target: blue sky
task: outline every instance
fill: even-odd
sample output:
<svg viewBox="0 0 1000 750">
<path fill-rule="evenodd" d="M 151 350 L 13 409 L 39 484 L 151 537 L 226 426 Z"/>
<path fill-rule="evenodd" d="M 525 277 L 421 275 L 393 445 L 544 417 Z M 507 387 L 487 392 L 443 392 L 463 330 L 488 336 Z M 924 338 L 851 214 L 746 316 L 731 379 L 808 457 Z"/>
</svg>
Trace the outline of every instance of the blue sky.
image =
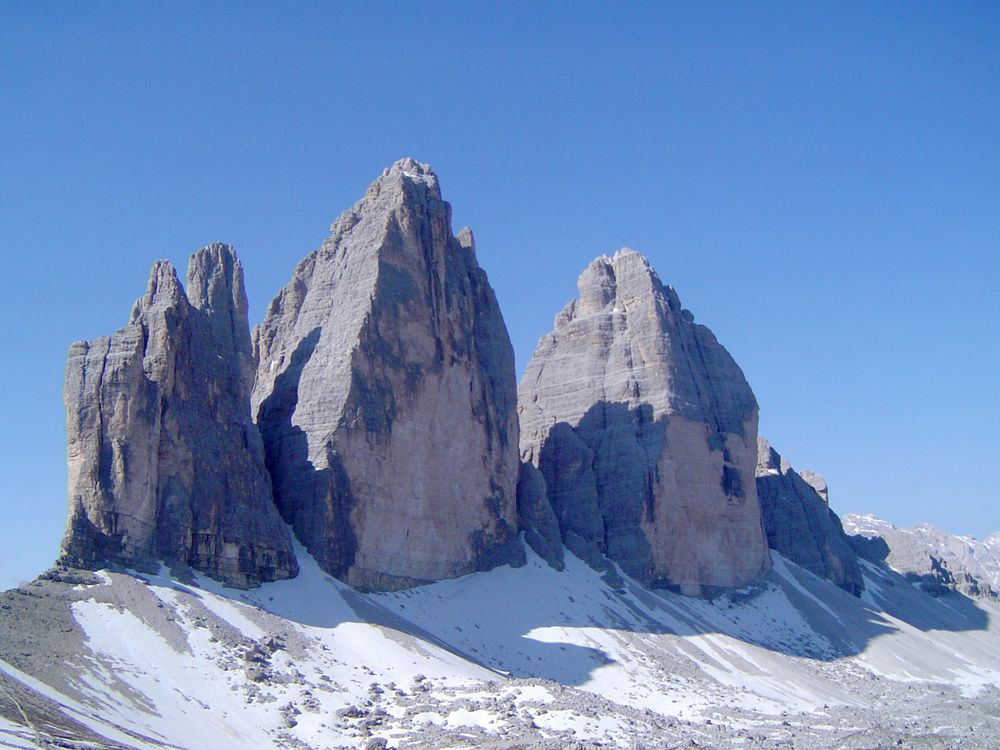
<svg viewBox="0 0 1000 750">
<path fill-rule="evenodd" d="M 65 512 L 64 419 L 61 396 L 64 356 L 71 341 L 106 334 L 123 325 L 155 258 L 167 257 L 183 268 L 189 253 L 214 239 L 233 243 L 244 261 L 254 323 L 299 259 L 320 244 L 330 224 L 386 165 L 407 154 L 432 164 L 454 209 L 455 228 L 469 224 L 506 317 L 521 371 L 560 307 L 575 294 L 575 278 L 591 258 L 626 245 L 642 250 L 699 321 L 709 325 L 742 366 L 761 404 L 761 431 L 795 466 L 825 473 L 836 511 L 872 511 L 900 525 L 928 521 L 952 531 L 982 536 L 1000 527 L 997 481 L 1000 349 L 1000 6 L 984 3 L 269 3 L 38 3 L 0 3 L 0 230 L 3 366 L 0 370 L 0 586 L 11 585 L 44 569 L 55 555 Z"/>
</svg>

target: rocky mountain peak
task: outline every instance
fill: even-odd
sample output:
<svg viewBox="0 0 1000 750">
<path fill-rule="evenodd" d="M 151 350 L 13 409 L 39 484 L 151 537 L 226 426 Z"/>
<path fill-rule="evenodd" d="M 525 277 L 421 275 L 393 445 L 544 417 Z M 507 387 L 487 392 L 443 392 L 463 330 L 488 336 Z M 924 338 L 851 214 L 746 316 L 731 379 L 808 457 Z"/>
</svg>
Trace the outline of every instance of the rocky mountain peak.
<svg viewBox="0 0 1000 750">
<path fill-rule="evenodd" d="M 821 474 L 807 470 L 803 470 L 799 474 L 805 482 L 810 485 L 825 502 L 829 503 L 829 492 L 826 480 Z"/>
<path fill-rule="evenodd" d="M 247 398 L 252 390 L 256 366 L 249 326 L 248 307 L 242 265 L 232 246 L 216 242 L 197 251 L 190 257 L 187 273 L 187 292 L 192 305 L 203 312 L 211 334 L 213 347 L 216 352 L 219 366 L 229 368 L 231 377 L 242 381 L 232 386 Z"/>
<path fill-rule="evenodd" d="M 130 313 L 130 322 L 135 321 L 147 315 L 163 312 L 188 302 L 187 297 L 178 279 L 174 266 L 167 260 L 161 259 L 154 262 L 151 268 L 144 295 L 135 302 Z"/>
<path fill-rule="evenodd" d="M 939 595 L 951 591 L 958 591 L 971 596 L 993 598 L 1000 598 L 1000 555 L 996 543 L 997 535 L 992 535 L 983 541 L 951 534 L 926 523 L 910 528 L 899 528 L 888 522 L 869 514 L 847 514 L 844 518 L 844 527 L 851 536 L 850 541 L 859 554 L 875 562 L 884 561 L 928 593 Z"/>
<path fill-rule="evenodd" d="M 574 302 L 571 315 L 564 318 L 564 323 L 573 317 L 601 313 L 628 314 L 630 306 L 641 300 L 655 300 L 657 304 L 668 310 L 676 311 L 680 309 L 679 299 L 672 288 L 664 286 L 655 271 L 644 256 L 634 249 L 623 247 L 611 256 L 604 255 L 594 259 L 580 275 L 577 284 L 580 295 L 578 300 Z"/>
<path fill-rule="evenodd" d="M 154 263 L 144 296 L 134 305 L 128 325 L 111 336 L 72 345 L 68 358 L 64 395 L 67 411 L 69 474 L 69 520 L 61 554 L 64 563 L 87 567 L 113 563 L 142 568 L 161 562 L 197 569 L 226 583 L 242 587 L 293 575 L 298 570 L 287 531 L 274 509 L 260 438 L 249 414 L 250 354 L 241 268 L 231 247 L 213 245 L 196 253 L 189 267 L 190 301 L 169 261 Z"/>
<path fill-rule="evenodd" d="M 442 200 L 436 176 L 427 165 L 405 158 L 383 172 L 358 202 L 337 219 L 321 249 L 300 263 L 290 283 L 275 297 L 254 337 L 259 363 L 253 399 L 280 510 L 327 572 L 365 589 L 396 588 L 458 575 L 523 556 L 516 535 L 516 488 L 519 471 L 513 351 L 492 288 L 476 261 L 471 231 L 452 235 L 450 206 Z"/>
<path fill-rule="evenodd" d="M 756 476 L 780 474 L 786 474 L 791 470 L 791 466 L 776 450 L 772 448 L 768 440 L 762 437 L 758 437 L 757 441 L 758 449 L 756 467 Z"/>
<path fill-rule="evenodd" d="M 753 472 L 756 456 L 757 403 L 740 369 L 711 333 L 682 310 L 677 294 L 663 284 L 644 256 L 627 248 L 592 261 L 578 279 L 580 296 L 566 305 L 556 318 L 555 330 L 541 339 L 519 385 L 522 457 L 540 469 L 566 545 L 580 556 L 593 561 L 604 555 L 618 563 L 626 573 L 648 583 L 698 594 L 745 583 L 766 571 L 770 563 L 756 498 Z"/>
</svg>

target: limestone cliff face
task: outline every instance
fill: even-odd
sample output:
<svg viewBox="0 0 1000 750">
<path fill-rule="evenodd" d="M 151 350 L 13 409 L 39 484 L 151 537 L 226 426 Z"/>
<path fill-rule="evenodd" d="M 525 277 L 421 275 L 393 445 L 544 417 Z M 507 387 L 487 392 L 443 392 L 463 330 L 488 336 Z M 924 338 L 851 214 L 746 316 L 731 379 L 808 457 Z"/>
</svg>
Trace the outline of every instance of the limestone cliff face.
<svg viewBox="0 0 1000 750">
<path fill-rule="evenodd" d="M 371 185 L 363 198 L 337 220 L 322 247 L 300 262 L 291 280 L 270 305 L 254 339 L 259 364 L 253 402 L 280 511 L 325 570 L 362 589 L 391 589 L 461 575 L 523 557 L 517 534 L 518 431 L 513 353 L 494 293 L 477 262 L 471 232 L 452 236 L 450 207 L 441 196 L 436 176 L 427 166 L 408 159 L 396 163 Z"/>
<path fill-rule="evenodd" d="M 580 297 L 567 305 L 556 318 L 554 331 L 542 337 L 520 383 L 518 394 L 522 457 L 540 468 L 566 546 L 586 560 L 602 553 L 619 564 L 626 573 L 652 586 L 676 588 L 692 595 L 745 584 L 769 570 L 770 560 L 755 488 L 757 402 L 740 369 L 707 328 L 695 324 L 671 287 L 665 287 L 642 255 L 624 248 L 612 257 L 602 256 L 591 263 L 578 280 Z"/>
<path fill-rule="evenodd" d="M 828 578 L 842 588 L 858 596 L 865 589 L 856 552 L 851 548 L 838 516 L 829 508 L 826 482 L 820 475 L 810 472 L 797 473 L 762 437 L 758 442 L 758 456 L 756 484 L 769 545 L 784 556 L 820 577 Z"/>
<path fill-rule="evenodd" d="M 168 261 L 154 264 L 145 295 L 134 305 L 128 325 L 111 336 L 74 344 L 69 350 L 64 395 L 67 412 L 69 476 L 69 520 L 62 548 L 62 562 L 88 567 L 107 562 L 144 567 L 159 560 L 190 566 L 228 584 L 244 587 L 294 575 L 298 570 L 287 531 L 273 504 L 260 436 L 250 417 L 249 398 L 254 370 L 241 265 L 230 247 L 218 244 L 203 248 L 190 259 L 187 296 Z"/>
</svg>

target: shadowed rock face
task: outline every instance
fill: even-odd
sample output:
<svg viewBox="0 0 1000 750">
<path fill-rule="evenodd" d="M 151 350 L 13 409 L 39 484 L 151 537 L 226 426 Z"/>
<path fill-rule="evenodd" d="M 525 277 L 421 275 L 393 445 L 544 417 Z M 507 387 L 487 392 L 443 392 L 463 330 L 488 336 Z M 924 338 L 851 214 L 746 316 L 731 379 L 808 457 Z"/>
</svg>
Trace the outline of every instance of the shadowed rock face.
<svg viewBox="0 0 1000 750">
<path fill-rule="evenodd" d="M 477 263 L 471 231 L 452 236 L 450 206 L 442 200 L 436 177 L 427 166 L 408 159 L 396 163 L 371 185 L 363 198 L 336 221 L 326 242 L 297 266 L 292 279 L 273 301 L 253 337 L 259 362 L 253 401 L 280 512 L 326 571 L 362 589 L 392 589 L 460 575 L 524 558 L 517 534 L 516 488 L 519 468 L 513 352 L 493 291 Z"/>
<path fill-rule="evenodd" d="M 769 570 L 770 562 L 755 489 L 757 403 L 740 369 L 707 328 L 695 324 L 671 288 L 665 287 L 642 255 L 624 248 L 613 256 L 595 259 L 578 279 L 580 298 L 569 303 L 556 318 L 555 329 L 540 341 L 520 383 L 518 393 L 522 458 L 540 467 L 566 546 L 588 561 L 604 553 L 627 573 L 650 585 L 696 594 L 745 584 Z"/>
<path fill-rule="evenodd" d="M 525 535 L 525 540 L 531 549 L 555 569 L 561 570 L 565 569 L 564 556 L 564 546 L 562 541 L 559 523 L 547 498 L 547 492 L 543 475 L 533 464 L 525 462 L 521 466 L 521 473 L 517 487 L 518 527 Z"/>
<path fill-rule="evenodd" d="M 111 336 L 74 344 L 69 350 L 64 395 L 67 412 L 69 479 L 69 521 L 60 559 L 67 564 L 89 567 L 109 562 L 142 568 L 158 560 L 190 566 L 228 584 L 244 587 L 295 575 L 297 567 L 287 530 L 274 507 L 259 434 L 250 417 L 249 398 L 254 373 L 242 269 L 231 247 L 216 243 L 197 252 L 189 263 L 187 296 L 168 261 L 158 261 L 153 267 L 145 295 L 134 305 L 128 325 Z"/>
<path fill-rule="evenodd" d="M 816 575 L 831 580 L 845 590 L 857 596 L 865 589 L 855 550 L 850 545 L 839 518 L 828 506 L 826 481 L 819 475 L 811 472 L 797 473 L 763 438 L 759 438 L 756 484 L 769 546 Z"/>
</svg>

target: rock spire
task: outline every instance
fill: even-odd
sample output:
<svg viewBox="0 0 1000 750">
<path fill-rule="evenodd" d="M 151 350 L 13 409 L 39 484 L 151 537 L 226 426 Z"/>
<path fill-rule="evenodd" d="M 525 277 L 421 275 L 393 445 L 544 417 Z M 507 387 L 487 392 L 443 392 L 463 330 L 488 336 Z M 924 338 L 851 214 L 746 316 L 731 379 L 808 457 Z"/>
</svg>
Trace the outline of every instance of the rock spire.
<svg viewBox="0 0 1000 750">
<path fill-rule="evenodd" d="M 427 165 L 405 158 L 383 172 L 360 201 L 338 218 L 324 244 L 299 264 L 292 278 L 271 303 L 253 337 L 259 362 L 253 401 L 280 512 L 326 571 L 360 588 L 370 590 L 392 589 L 460 575 L 524 558 L 517 532 L 518 431 L 513 351 L 494 293 L 478 264 L 471 231 L 451 232 L 451 208 L 442 198 L 436 176 Z"/>
<path fill-rule="evenodd" d="M 297 567 L 287 530 L 274 507 L 259 434 L 250 417 L 249 399 L 254 369 L 241 264 L 230 246 L 214 243 L 191 256 L 186 295 L 169 261 L 154 263 L 144 297 L 136 302 L 127 325 L 109 337 L 75 343 L 69 350 L 64 393 L 67 415 L 69 478 L 69 518 L 60 560 L 66 564 L 88 567 L 109 563 L 144 568 L 158 561 L 194 568 L 228 584 L 243 587 L 295 575 Z"/>
</svg>

